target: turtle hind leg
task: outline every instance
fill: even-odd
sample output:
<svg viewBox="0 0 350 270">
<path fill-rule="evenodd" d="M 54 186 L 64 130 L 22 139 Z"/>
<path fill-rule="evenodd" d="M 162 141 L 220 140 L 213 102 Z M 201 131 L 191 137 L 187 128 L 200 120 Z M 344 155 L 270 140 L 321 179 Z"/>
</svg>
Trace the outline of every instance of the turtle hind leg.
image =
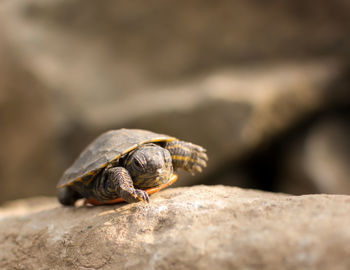
<svg viewBox="0 0 350 270">
<path fill-rule="evenodd" d="M 60 188 L 58 192 L 58 199 L 61 204 L 67 206 L 72 206 L 78 199 L 82 198 L 82 195 L 68 186 L 65 187 L 61 188 Z"/>
<path fill-rule="evenodd" d="M 183 141 L 177 140 L 169 142 L 164 147 L 170 152 L 172 159 L 174 169 L 180 168 L 192 174 L 196 172 L 201 172 L 203 168 L 207 166 L 206 162 L 208 161 L 208 157 L 206 153 L 206 149 L 198 145 Z"/>
</svg>

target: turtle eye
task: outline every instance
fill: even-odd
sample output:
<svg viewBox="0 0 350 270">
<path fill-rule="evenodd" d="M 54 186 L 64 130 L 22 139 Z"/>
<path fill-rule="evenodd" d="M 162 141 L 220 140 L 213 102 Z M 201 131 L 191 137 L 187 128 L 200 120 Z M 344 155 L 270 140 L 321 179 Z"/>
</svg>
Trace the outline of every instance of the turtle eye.
<svg viewBox="0 0 350 270">
<path fill-rule="evenodd" d="M 134 159 L 134 163 L 137 168 L 142 168 L 142 165 L 138 159 Z"/>
</svg>

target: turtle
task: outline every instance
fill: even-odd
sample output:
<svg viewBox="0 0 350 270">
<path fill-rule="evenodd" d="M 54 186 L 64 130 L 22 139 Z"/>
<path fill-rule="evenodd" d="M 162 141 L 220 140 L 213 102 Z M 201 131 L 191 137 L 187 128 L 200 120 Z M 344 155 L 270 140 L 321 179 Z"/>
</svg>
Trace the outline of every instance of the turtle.
<svg viewBox="0 0 350 270">
<path fill-rule="evenodd" d="M 139 129 L 124 129 L 110 130 L 101 134 L 85 148 L 71 166 L 64 172 L 57 185 L 59 202 L 63 205 L 68 206 L 74 205 L 78 199 L 85 198 L 87 203 L 95 205 L 116 203 L 123 201 L 130 203 L 142 201 L 149 202 L 149 195 L 168 186 L 177 180 L 176 169 L 182 169 L 192 174 L 199 172 L 207 165 L 208 157 L 206 153 L 206 149 L 198 145 L 175 138 L 167 135 L 155 133 L 151 131 Z"/>
</svg>

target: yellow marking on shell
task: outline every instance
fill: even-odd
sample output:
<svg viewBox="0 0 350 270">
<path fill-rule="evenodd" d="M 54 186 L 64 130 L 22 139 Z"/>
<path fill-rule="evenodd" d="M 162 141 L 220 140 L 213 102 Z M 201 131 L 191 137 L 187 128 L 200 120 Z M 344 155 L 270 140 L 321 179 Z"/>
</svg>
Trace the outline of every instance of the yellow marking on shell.
<svg viewBox="0 0 350 270">
<path fill-rule="evenodd" d="M 106 163 L 102 165 L 98 168 L 100 170 L 106 167 L 109 163 Z"/>
<path fill-rule="evenodd" d="M 68 183 L 57 186 L 57 188 L 62 188 L 67 186 L 71 186 L 75 183 L 74 182 L 78 181 L 81 182 L 82 181 L 82 177 L 80 177 L 74 180 L 75 181 L 68 182 Z"/>
<path fill-rule="evenodd" d="M 151 140 L 150 142 L 168 142 L 176 140 L 178 140 L 174 137 L 170 137 L 165 139 L 164 138 Z"/>
<path fill-rule="evenodd" d="M 188 161 L 194 163 L 196 163 L 196 159 L 195 161 L 194 159 L 187 156 L 173 155 L 172 158 L 173 159 L 181 161 L 185 161 L 183 160 Z"/>
<path fill-rule="evenodd" d="M 184 146 L 179 144 L 175 144 L 173 145 L 165 147 L 168 149 L 179 148 L 180 148 L 187 151 L 190 150 L 186 147 L 182 147 Z"/>
<path fill-rule="evenodd" d="M 168 137 L 170 138 L 164 138 L 154 139 L 147 141 L 142 142 L 127 149 L 113 159 L 114 160 L 120 157 L 121 156 L 126 154 L 140 146 L 144 144 L 155 142 L 169 142 L 177 139 L 173 137 Z"/>
<path fill-rule="evenodd" d="M 88 186 L 94 178 L 92 177 L 90 177 L 87 181 L 85 177 L 85 181 L 82 183 L 86 186 Z M 94 176 L 98 173 L 95 171 L 91 171 L 86 174 L 89 176 Z"/>
<path fill-rule="evenodd" d="M 114 160 L 118 158 L 123 155 L 124 155 L 137 148 L 139 145 L 135 145 L 131 147 L 121 153 L 120 155 L 115 157 Z"/>
</svg>

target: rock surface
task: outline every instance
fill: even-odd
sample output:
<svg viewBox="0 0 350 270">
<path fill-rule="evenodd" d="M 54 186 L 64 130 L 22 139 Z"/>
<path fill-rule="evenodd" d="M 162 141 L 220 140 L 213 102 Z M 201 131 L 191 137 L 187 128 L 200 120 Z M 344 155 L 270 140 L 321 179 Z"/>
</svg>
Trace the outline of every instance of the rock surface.
<svg viewBox="0 0 350 270">
<path fill-rule="evenodd" d="M 296 196 L 282 195 L 222 186 L 195 186 L 197 187 L 168 189 L 152 196 L 150 204 L 122 204 L 113 206 L 66 208 L 59 206 L 54 199 L 37 199 L 37 204 L 41 209 L 36 210 L 35 201 L 31 201 L 30 213 L 15 211 L 23 205 L 28 205 L 28 200 L 5 206 L 0 211 L 0 269 L 7 269 L 333 269 L 350 269 L 350 197 L 338 195 L 316 195 Z M 48 209 L 42 210 L 43 205 L 48 205 Z"/>
</svg>

